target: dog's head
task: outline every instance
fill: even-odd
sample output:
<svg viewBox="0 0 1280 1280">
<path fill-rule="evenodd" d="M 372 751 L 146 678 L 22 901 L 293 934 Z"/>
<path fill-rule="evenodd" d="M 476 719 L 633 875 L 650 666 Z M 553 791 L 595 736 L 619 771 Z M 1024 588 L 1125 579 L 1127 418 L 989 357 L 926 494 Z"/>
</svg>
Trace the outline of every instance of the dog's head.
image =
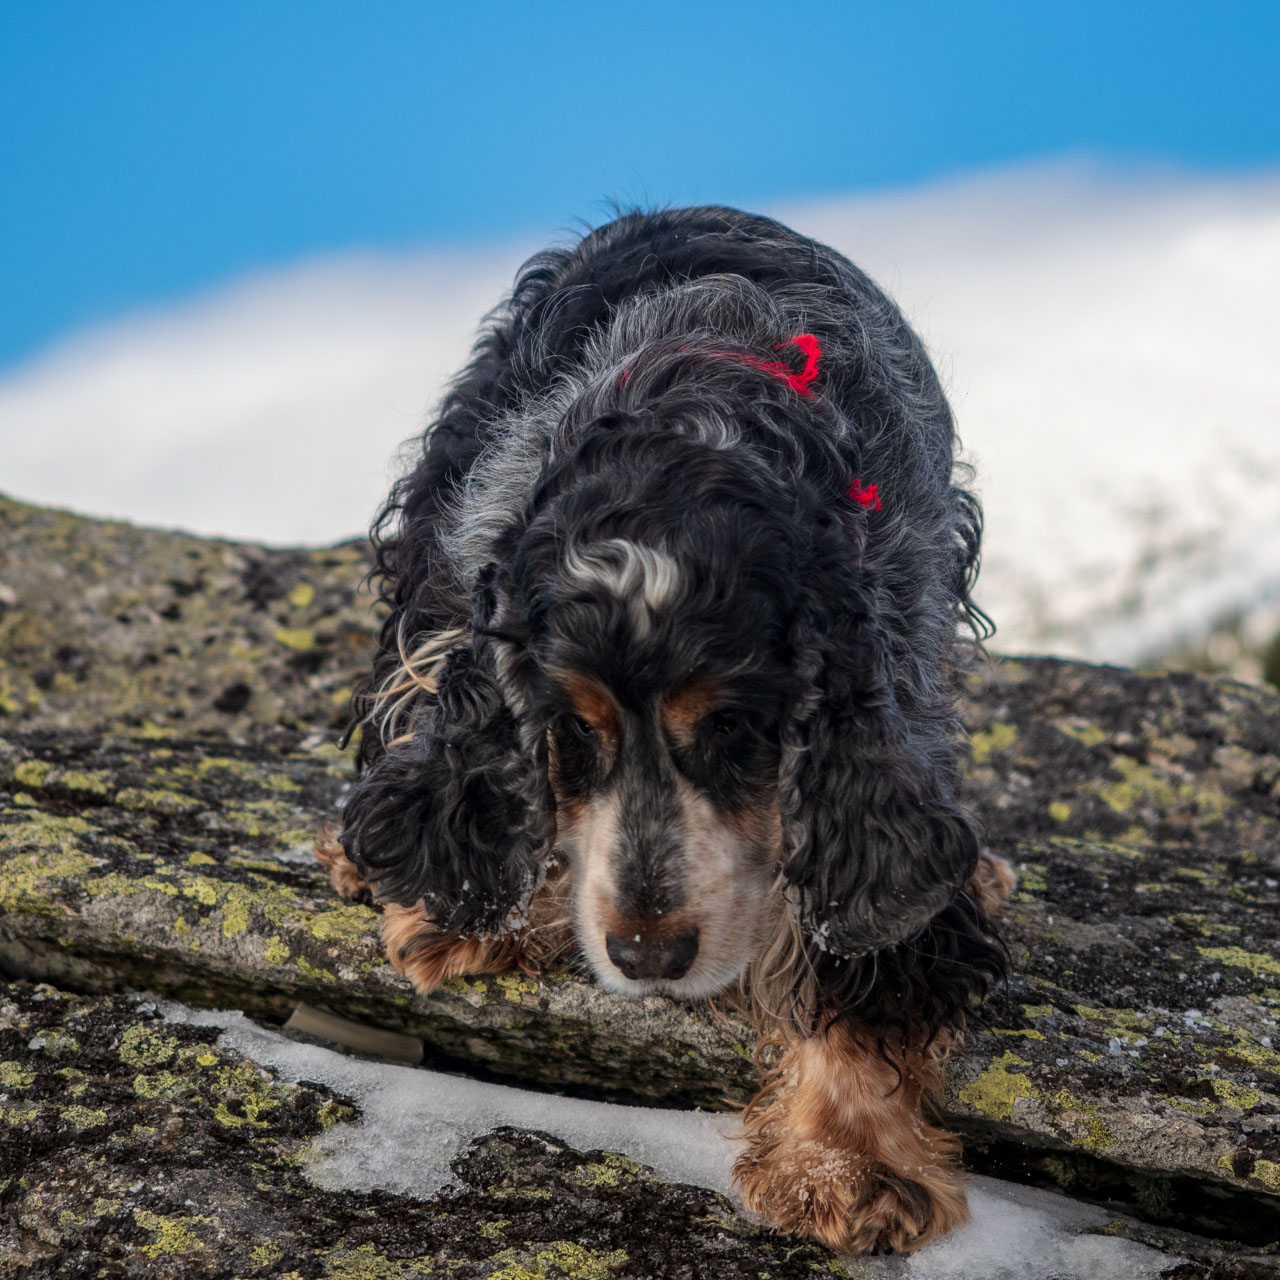
<svg viewBox="0 0 1280 1280">
<path fill-rule="evenodd" d="M 784 417 L 817 413 L 783 387 L 752 437 L 740 411 L 731 435 L 705 392 L 686 414 L 611 411 L 577 427 L 494 547 L 494 557 L 480 575 L 469 638 L 449 655 L 410 735 L 362 776 L 344 815 L 344 843 L 382 900 L 424 905 L 438 926 L 465 934 L 517 928 L 554 852 L 569 860 L 577 941 L 602 984 L 626 994 L 706 995 L 731 984 L 761 951 L 781 912 L 791 912 L 813 948 L 853 957 L 917 933 L 950 899 L 977 857 L 973 831 L 953 802 L 945 728 L 928 715 L 928 691 L 911 690 L 910 638 L 899 637 L 864 555 L 868 512 L 846 497 L 858 461 L 830 425 L 818 433 Z"/>
</svg>

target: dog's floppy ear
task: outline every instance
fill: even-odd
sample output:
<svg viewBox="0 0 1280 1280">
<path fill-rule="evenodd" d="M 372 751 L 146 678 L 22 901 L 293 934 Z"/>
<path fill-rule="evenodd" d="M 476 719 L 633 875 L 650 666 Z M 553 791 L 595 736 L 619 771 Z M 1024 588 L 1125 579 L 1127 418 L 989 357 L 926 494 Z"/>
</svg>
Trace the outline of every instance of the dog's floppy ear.
<svg viewBox="0 0 1280 1280">
<path fill-rule="evenodd" d="M 794 651 L 805 693 L 784 745 L 780 795 L 783 822 L 784 876 L 791 886 L 804 931 L 821 950 L 853 958 L 911 938 L 950 902 L 976 863 L 979 850 L 973 823 L 954 800 L 954 755 L 944 724 L 926 711 L 904 712 L 895 691 L 889 636 L 880 616 L 875 589 L 863 571 L 844 561 L 814 572 L 795 622 Z"/>
<path fill-rule="evenodd" d="M 453 650 L 439 676 L 436 696 L 417 712 L 409 741 L 386 752 L 357 782 L 343 812 L 342 843 L 379 901 L 411 906 L 422 900 L 429 917 L 438 927 L 470 937 L 501 933 L 515 925 L 543 876 L 553 822 L 548 780 L 546 738 L 504 691 L 519 684 L 516 659 L 500 650 L 510 642 L 495 638 L 490 630 L 496 609 L 490 571 L 481 586 L 470 644 Z"/>
</svg>

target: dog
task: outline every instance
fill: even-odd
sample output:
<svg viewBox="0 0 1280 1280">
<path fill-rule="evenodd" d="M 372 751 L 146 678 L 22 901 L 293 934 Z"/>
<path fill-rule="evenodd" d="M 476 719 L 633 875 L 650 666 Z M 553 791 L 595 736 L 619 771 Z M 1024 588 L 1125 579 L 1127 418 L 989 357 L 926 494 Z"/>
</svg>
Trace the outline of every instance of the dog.
<svg viewBox="0 0 1280 1280">
<path fill-rule="evenodd" d="M 733 992 L 759 1025 L 762 1091 L 745 1109 L 734 1179 L 747 1207 L 779 1227 L 844 1251 L 912 1250 L 967 1219 L 956 1139 L 924 1118 L 970 1008 L 1003 974 L 1006 954 L 988 918 L 1014 883 L 1008 864 L 981 854 L 974 824 L 958 800 L 956 685 L 989 628 L 969 596 L 978 566 L 982 515 L 957 463 L 952 414 L 921 343 L 890 299 L 843 256 L 769 219 L 719 207 L 626 213 L 567 248 L 534 256 L 495 312 L 373 527 L 377 579 L 388 607 L 370 677 L 354 700 L 361 770 L 342 814 L 341 832 L 318 847 L 340 892 L 372 891 L 391 962 L 425 992 L 453 976 L 584 961 L 600 985 L 621 995 L 695 999 Z"/>
</svg>

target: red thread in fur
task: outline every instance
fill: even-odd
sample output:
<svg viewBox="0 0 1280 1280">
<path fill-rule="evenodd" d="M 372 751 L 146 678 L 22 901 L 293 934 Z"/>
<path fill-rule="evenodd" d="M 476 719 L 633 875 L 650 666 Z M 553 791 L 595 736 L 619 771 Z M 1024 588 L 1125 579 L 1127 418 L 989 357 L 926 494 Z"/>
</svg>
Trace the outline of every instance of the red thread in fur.
<svg viewBox="0 0 1280 1280">
<path fill-rule="evenodd" d="M 813 394 L 809 386 L 818 376 L 821 353 L 820 343 L 814 335 L 803 332 L 777 345 L 778 350 L 793 345 L 799 347 L 806 357 L 805 365 L 799 373 L 794 372 L 788 365 L 781 361 L 764 361 L 749 355 L 742 357 L 744 362 L 786 382 L 792 389 L 802 396 L 809 397 Z"/>
<path fill-rule="evenodd" d="M 874 484 L 864 487 L 861 478 L 857 478 L 851 484 L 846 496 L 866 509 L 879 511 L 882 506 L 878 493 L 878 484 Z"/>
<path fill-rule="evenodd" d="M 809 385 L 817 379 L 822 351 L 818 340 L 813 334 L 801 333 L 775 346 L 777 350 L 793 345 L 799 347 L 806 357 L 804 367 L 797 373 L 781 360 L 766 361 L 752 355 L 738 357 L 744 363 L 786 382 L 792 389 L 802 396 L 811 397 L 813 393 Z M 618 379 L 618 387 L 626 386 L 631 374 L 630 367 L 623 369 Z M 734 358 L 725 356 L 718 358 Z"/>
</svg>

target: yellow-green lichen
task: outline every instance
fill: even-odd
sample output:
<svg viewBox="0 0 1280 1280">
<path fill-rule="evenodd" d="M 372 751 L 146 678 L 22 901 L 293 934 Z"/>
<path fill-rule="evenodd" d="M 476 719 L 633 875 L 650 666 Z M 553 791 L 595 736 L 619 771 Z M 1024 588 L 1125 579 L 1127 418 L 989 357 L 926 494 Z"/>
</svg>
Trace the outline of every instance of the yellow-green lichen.
<svg viewBox="0 0 1280 1280">
<path fill-rule="evenodd" d="M 1155 1100 L 1171 1105 L 1189 1114 L 1202 1117 L 1217 1111 L 1217 1107 L 1214 1102 L 1200 1099 L 1195 1100 L 1176 1095 L 1162 1094 L 1152 1094 Z"/>
<path fill-rule="evenodd" d="M 152 1023 L 138 1023 L 126 1029 L 122 1036 L 118 1052 L 122 1063 L 139 1070 L 145 1070 L 167 1066 L 172 1062 L 180 1047 L 180 1043 L 172 1033 Z"/>
<path fill-rule="evenodd" d="M 524 978 L 517 974 L 504 974 L 496 976 L 494 980 L 501 991 L 504 999 L 509 1002 L 520 1003 L 525 995 L 537 996 L 539 989 L 539 984 L 532 979 Z"/>
<path fill-rule="evenodd" d="M 1107 733 L 1095 724 L 1066 721 L 1059 721 L 1056 725 L 1060 732 L 1090 748 L 1098 746 L 1107 741 Z"/>
<path fill-rule="evenodd" d="M 1070 819 L 1072 812 L 1072 808 L 1070 804 L 1064 801 L 1053 801 L 1048 806 L 1048 812 L 1051 819 L 1056 822 L 1063 823 Z"/>
<path fill-rule="evenodd" d="M 1018 865 L 1018 881 L 1015 896 L 1018 900 L 1026 901 L 1031 900 L 1036 896 L 1045 894 L 1047 890 L 1047 880 L 1044 868 L 1034 864 L 1023 862 Z"/>
<path fill-rule="evenodd" d="M 317 1116 L 322 1129 L 328 1129 L 354 1118 L 356 1114 L 355 1109 L 349 1105 L 341 1103 L 334 1099 L 327 1099 L 318 1107 Z"/>
<path fill-rule="evenodd" d="M 0 1107 L 0 1124 L 10 1127 L 22 1128 L 39 1118 L 43 1109 L 41 1103 L 33 1102 L 21 1106 L 9 1108 Z"/>
<path fill-rule="evenodd" d="M 651 1180 L 642 1165 L 618 1153 L 606 1153 L 603 1160 L 580 1166 L 575 1171 L 575 1176 L 582 1185 L 593 1187 L 620 1187 L 639 1181 Z"/>
<path fill-rule="evenodd" d="M 1238 947 L 1205 948 L 1199 947 L 1198 952 L 1207 959 L 1233 967 L 1246 969 L 1258 976 L 1267 975 L 1280 975 L 1280 960 L 1264 953 L 1251 952 Z"/>
<path fill-rule="evenodd" d="M 253 888 L 237 884 L 231 884 L 226 887 L 225 897 L 222 905 L 223 919 L 221 932 L 224 938 L 230 938 L 244 932 L 249 926 L 253 907 L 257 904 L 261 896 Z"/>
<path fill-rule="evenodd" d="M 332 983 L 336 981 L 335 975 L 325 968 L 311 964 L 304 956 L 298 956 L 295 962 L 302 974 L 313 981 L 328 983 Z"/>
<path fill-rule="evenodd" d="M 261 766 L 253 762 L 229 757 L 211 756 L 200 760 L 195 767 L 197 775 L 203 775 L 212 771 L 224 772 L 243 780 L 255 780 L 261 775 Z"/>
<path fill-rule="evenodd" d="M 485 1003 L 489 992 L 488 983 L 485 979 L 458 975 L 445 980 L 440 986 L 439 991 L 459 996 L 477 1008 Z"/>
<path fill-rule="evenodd" d="M 217 1090 L 223 1098 L 214 1106 L 214 1115 L 224 1126 L 236 1128 L 247 1126 L 265 1128 L 269 1122 L 262 1116 L 280 1105 L 281 1096 L 258 1070 L 246 1063 L 224 1068 L 217 1073 Z M 230 1110 L 232 1101 L 238 1107 L 238 1111 Z"/>
<path fill-rule="evenodd" d="M 59 1029 L 53 1028 L 41 1032 L 38 1041 L 32 1041 L 31 1048 L 38 1047 L 46 1055 L 56 1058 L 80 1053 L 80 1044 L 74 1037 Z"/>
<path fill-rule="evenodd" d="M 139 1251 L 145 1256 L 152 1259 L 206 1249 L 205 1245 L 182 1220 L 139 1208 L 134 1210 L 133 1216 L 138 1225 L 154 1235 L 155 1239 Z M 193 1223 L 209 1223 L 211 1219 L 204 1217 L 194 1217 L 186 1220 Z"/>
<path fill-rule="evenodd" d="M 1005 751 L 1017 741 L 1018 731 L 1015 725 L 1003 722 L 994 722 L 989 729 L 973 735 L 970 742 L 972 760 L 975 765 L 985 765 L 992 755 Z"/>
<path fill-rule="evenodd" d="M 264 948 L 263 954 L 265 959 L 272 964 L 281 964 L 287 962 L 292 954 L 289 947 L 280 936 L 274 936 L 269 939 Z"/>
<path fill-rule="evenodd" d="M 47 881 L 84 879 L 94 868 L 97 861 L 80 847 L 80 839 L 91 831 L 88 822 L 76 816 L 56 816 L 24 809 L 23 820 L 0 828 L 0 878 L 0 913 L 29 916 L 61 916 L 62 908 L 36 887 Z"/>
<path fill-rule="evenodd" d="M 276 642 L 291 650 L 298 652 L 306 652 L 315 648 L 316 640 L 314 631 L 310 628 L 296 628 L 278 627 L 274 634 Z"/>
<path fill-rule="evenodd" d="M 143 1099 L 152 1100 L 175 1096 L 184 1091 L 186 1084 L 184 1078 L 167 1069 L 152 1073 L 140 1073 L 134 1077 L 133 1086 L 135 1093 Z"/>
<path fill-rule="evenodd" d="M 356 943 L 365 940 L 378 931 L 378 913 L 370 907 L 359 904 L 350 904 L 329 909 L 302 921 L 314 937 L 322 941 L 341 941 Z"/>
<path fill-rule="evenodd" d="M 32 760 L 22 760 L 14 767 L 12 775 L 14 782 L 21 786 L 32 789 L 40 789 L 54 766 L 42 761 Z"/>
<path fill-rule="evenodd" d="M 977 1079 L 959 1090 L 959 1099 L 981 1113 L 998 1120 L 1012 1120 L 1017 1102 L 1023 1099 L 1037 1099 L 1043 1096 L 1031 1083 L 1026 1075 L 1010 1068 L 1032 1065 L 1027 1060 L 1011 1052 L 1005 1052 L 986 1067 Z"/>
<path fill-rule="evenodd" d="M 79 793 L 107 799 L 112 793 L 109 776 L 99 771 L 71 770 L 62 770 L 49 779 L 49 785 L 57 790 Z"/>
<path fill-rule="evenodd" d="M 283 1256 L 283 1247 L 274 1242 L 268 1242 L 253 1247 L 250 1253 L 250 1260 L 256 1268 L 262 1269 L 275 1265 Z"/>
<path fill-rule="evenodd" d="M 93 1109 L 80 1105 L 72 1105 L 61 1109 L 59 1115 L 60 1121 L 78 1131 L 98 1127 L 108 1123 L 108 1117 L 105 1110 Z"/>
<path fill-rule="evenodd" d="M 1057 1119 L 1073 1131 L 1077 1141 L 1090 1150 L 1098 1150 L 1115 1145 L 1116 1140 L 1107 1124 L 1102 1118 L 1096 1107 L 1083 1103 L 1067 1090 L 1061 1090 L 1050 1099 Z"/>
<path fill-rule="evenodd" d="M 1263 1100 L 1261 1093 L 1244 1087 L 1226 1079 L 1215 1077 L 1209 1081 L 1216 1096 L 1230 1106 L 1242 1111 L 1246 1111 L 1261 1104 Z"/>
<path fill-rule="evenodd" d="M 1125 814 L 1141 806 L 1163 811 L 1193 805 L 1197 813 L 1212 819 L 1222 817 L 1231 802 L 1219 789 L 1211 787 L 1197 787 L 1189 783 L 1174 784 L 1150 767 L 1127 755 L 1116 754 L 1109 763 L 1111 769 L 1121 775 L 1122 781 L 1092 784 L 1090 788 L 1115 812 Z"/>
<path fill-rule="evenodd" d="M 156 788 L 125 788 L 116 794 L 116 804 L 125 809 L 170 816 L 175 816 L 192 813 L 205 807 L 199 799 L 171 790 Z"/>
<path fill-rule="evenodd" d="M 1224 934 L 1238 933 L 1240 927 L 1211 919 L 1205 912 L 1177 912 L 1170 915 L 1170 920 L 1204 937 L 1211 938 Z"/>
<path fill-rule="evenodd" d="M 488 1273 L 487 1280 L 558 1280 L 561 1276 L 574 1280 L 609 1280 L 610 1274 L 628 1260 L 626 1251 L 619 1249 L 604 1253 L 569 1241 L 555 1241 L 545 1245 L 530 1244 L 524 1249 L 508 1249 L 494 1256 L 490 1261 L 496 1268 Z"/>
<path fill-rule="evenodd" d="M 298 582 L 289 593 L 288 598 L 290 604 L 297 608 L 306 608 L 314 601 L 315 591 L 311 583 L 304 582 Z"/>
<path fill-rule="evenodd" d="M 7 1088 L 27 1088 L 33 1083 L 36 1077 L 35 1071 L 26 1069 L 19 1062 L 12 1060 L 0 1062 L 0 1086 Z"/>
<path fill-rule="evenodd" d="M 381 1253 L 373 1243 L 350 1247 L 344 1241 L 337 1247 L 324 1253 L 324 1280 L 414 1280 L 436 1273 L 430 1259 L 421 1257 L 395 1258 Z"/>
</svg>

